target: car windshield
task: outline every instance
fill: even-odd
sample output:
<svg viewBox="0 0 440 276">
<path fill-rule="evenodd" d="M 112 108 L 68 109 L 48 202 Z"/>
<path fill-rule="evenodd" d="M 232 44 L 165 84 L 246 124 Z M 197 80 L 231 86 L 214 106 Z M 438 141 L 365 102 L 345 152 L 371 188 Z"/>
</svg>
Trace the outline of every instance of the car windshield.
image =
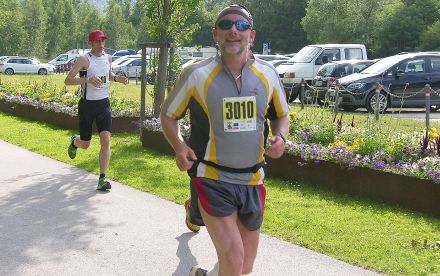
<svg viewBox="0 0 440 276">
<path fill-rule="evenodd" d="M 382 74 L 391 67 L 399 62 L 405 58 L 405 56 L 397 55 L 396 56 L 392 56 L 390 57 L 384 58 L 371 65 L 360 72 L 362 74 Z"/>
<path fill-rule="evenodd" d="M 322 48 L 321 47 L 313 46 L 307 46 L 303 48 L 289 60 L 289 62 L 293 62 L 306 63 L 310 62 L 314 57 L 318 55 Z"/>
<path fill-rule="evenodd" d="M 327 77 L 331 77 L 336 67 L 336 64 L 334 63 L 327 63 L 321 67 L 317 73 L 318 76 Z"/>
<path fill-rule="evenodd" d="M 134 60 L 132 59 L 128 58 L 130 59 L 125 60 L 118 65 L 125 66 L 129 64 Z"/>
</svg>

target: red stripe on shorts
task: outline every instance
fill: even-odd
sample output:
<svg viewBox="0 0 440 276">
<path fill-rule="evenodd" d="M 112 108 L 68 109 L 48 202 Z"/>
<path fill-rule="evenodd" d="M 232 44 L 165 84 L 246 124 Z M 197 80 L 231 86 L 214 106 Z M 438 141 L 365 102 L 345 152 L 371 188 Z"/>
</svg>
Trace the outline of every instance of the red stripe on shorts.
<svg viewBox="0 0 440 276">
<path fill-rule="evenodd" d="M 262 208 L 262 217 L 264 214 L 265 205 L 266 193 L 266 189 L 264 184 L 260 184 L 262 185 L 258 185 L 258 187 L 260 195 L 260 200 Z"/>
<path fill-rule="evenodd" d="M 203 208 L 209 215 L 214 216 L 211 205 L 209 203 L 208 197 L 206 192 L 204 189 L 201 178 L 199 177 L 195 177 L 194 180 L 195 187 L 197 192 L 198 198 Z"/>
</svg>

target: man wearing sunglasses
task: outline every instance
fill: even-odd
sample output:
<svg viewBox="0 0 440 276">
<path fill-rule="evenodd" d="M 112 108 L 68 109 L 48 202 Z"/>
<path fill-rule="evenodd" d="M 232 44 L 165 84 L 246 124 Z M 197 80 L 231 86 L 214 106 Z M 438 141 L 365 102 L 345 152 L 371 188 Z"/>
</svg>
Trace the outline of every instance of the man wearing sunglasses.
<svg viewBox="0 0 440 276">
<path fill-rule="evenodd" d="M 189 226 L 206 225 L 218 256 L 218 262 L 209 272 L 197 264 L 191 270 L 189 275 L 218 275 L 237 276 L 251 273 L 257 252 L 265 202 L 264 169 L 264 155 L 273 158 L 280 158 L 284 151 L 286 135 L 288 131 L 288 115 L 289 109 L 279 77 L 274 67 L 263 61 L 254 58 L 250 50 L 255 37 L 252 16 L 246 8 L 240 5 L 231 5 L 222 10 L 218 15 L 212 34 L 219 50 L 218 55 L 188 67 L 182 73 L 162 108 L 161 117 L 164 134 L 176 153 L 176 164 L 181 171 L 187 170 L 190 177 L 191 203 L 185 204 L 189 211 Z M 178 122 L 185 114 L 190 109 L 191 125 L 191 134 L 187 145 L 179 132 Z M 270 146 L 264 150 L 264 123 L 267 117 L 270 121 L 273 136 L 269 138 Z"/>
</svg>

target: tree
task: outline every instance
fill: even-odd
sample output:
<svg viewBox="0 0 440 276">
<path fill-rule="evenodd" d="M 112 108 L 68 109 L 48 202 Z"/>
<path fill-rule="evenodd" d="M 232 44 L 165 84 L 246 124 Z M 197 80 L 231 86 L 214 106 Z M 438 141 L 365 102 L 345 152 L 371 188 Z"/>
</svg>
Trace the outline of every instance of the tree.
<svg viewBox="0 0 440 276">
<path fill-rule="evenodd" d="M 78 20 L 78 29 L 77 42 L 78 48 L 88 48 L 88 33 L 95 29 L 100 28 L 101 24 L 101 16 L 96 6 L 89 3 L 89 2 L 80 3 L 77 7 L 77 17 L 82 20 Z"/>
<path fill-rule="evenodd" d="M 197 8 L 198 12 L 188 17 L 188 26 L 192 26 L 197 27 L 193 31 L 191 41 L 188 41 L 188 46 L 192 46 L 196 45 L 203 46 L 215 46 L 212 36 L 211 32 L 215 20 L 216 12 L 212 10 L 208 10 L 206 4 L 202 2 L 200 2 Z"/>
<path fill-rule="evenodd" d="M 422 33 L 420 46 L 418 48 L 423 51 L 440 51 L 440 20 L 439 20 L 429 27 Z"/>
<path fill-rule="evenodd" d="M 44 57 L 46 53 L 46 42 L 44 38 L 46 31 L 46 15 L 44 9 L 42 0 L 30 0 L 22 2 L 24 17 L 23 24 L 26 35 L 24 41 L 27 48 L 26 55 L 40 57 Z"/>
<path fill-rule="evenodd" d="M 307 5 L 306 12 L 306 16 L 302 19 L 301 23 L 307 33 L 308 39 L 313 43 L 357 43 L 366 44 L 367 48 L 372 45 L 375 35 L 375 31 L 372 27 L 377 17 L 377 14 L 383 6 L 387 6 L 391 2 L 395 0 L 353 0 L 349 1 L 337 0 L 310 0 Z"/>
<path fill-rule="evenodd" d="M 1 19 L 2 24 L 0 26 L 0 36 L 1 40 L 0 47 L 0 53 L 3 55 L 18 55 L 26 52 L 24 50 L 25 43 L 24 39 L 26 35 L 23 26 L 23 14 L 20 8 L 19 4 L 17 0 L 8 0 L 2 8 L 4 11 L 5 17 Z"/>
<path fill-rule="evenodd" d="M 243 2 L 253 15 L 254 25 L 257 33 L 253 48 L 255 52 L 261 52 L 263 43 L 266 42 L 270 43 L 272 52 L 276 52 L 289 53 L 294 52 L 302 48 L 308 41 L 305 33 L 300 24 L 302 18 L 304 17 L 307 0 L 273 0 L 269 6 L 268 2 L 264 0 L 247 0 Z"/>
<path fill-rule="evenodd" d="M 427 29 L 440 19 L 439 9 L 440 7 L 438 0 L 399 0 L 385 7 L 382 11 L 378 13 L 375 29 L 376 39 L 373 50 L 380 56 L 386 56 L 398 53 L 404 51 L 413 51 L 419 48 L 421 36 Z"/>
<path fill-rule="evenodd" d="M 159 55 L 158 81 L 155 88 L 154 101 L 154 116 L 158 118 L 160 111 L 160 107 L 165 97 L 166 73 L 166 68 L 168 61 L 168 46 L 165 44 L 171 42 L 177 46 L 190 38 L 195 26 L 188 26 L 187 23 L 188 18 L 195 12 L 200 0 L 144 0 L 144 7 L 146 12 L 146 16 L 150 19 L 148 26 L 148 32 L 151 37 L 162 43 Z"/>
<path fill-rule="evenodd" d="M 131 24 L 125 18 L 123 10 L 120 5 L 115 2 L 114 0 L 110 0 L 108 4 L 107 10 L 102 22 L 102 28 L 106 34 L 109 38 L 106 44 L 107 47 L 118 49 L 119 48 L 131 48 L 136 47 L 135 33 L 133 28 Z"/>
<path fill-rule="evenodd" d="M 47 22 L 46 26 L 47 30 L 45 37 L 47 44 L 47 52 L 49 56 L 55 56 L 62 52 L 64 52 L 70 48 L 66 40 L 69 35 L 69 22 L 65 22 L 66 5 L 68 5 L 67 0 L 47 0 L 42 3 L 45 3 L 45 8 L 47 15 Z"/>
</svg>

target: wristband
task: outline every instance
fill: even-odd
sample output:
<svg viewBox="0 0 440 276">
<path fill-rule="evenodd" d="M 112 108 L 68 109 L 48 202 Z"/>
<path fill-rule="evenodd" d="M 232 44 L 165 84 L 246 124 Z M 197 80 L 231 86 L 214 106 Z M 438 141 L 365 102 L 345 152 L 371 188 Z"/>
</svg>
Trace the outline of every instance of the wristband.
<svg viewBox="0 0 440 276">
<path fill-rule="evenodd" d="M 279 133 L 278 136 L 282 139 L 285 144 L 286 142 L 286 138 L 281 134 L 283 133 Z"/>
</svg>

